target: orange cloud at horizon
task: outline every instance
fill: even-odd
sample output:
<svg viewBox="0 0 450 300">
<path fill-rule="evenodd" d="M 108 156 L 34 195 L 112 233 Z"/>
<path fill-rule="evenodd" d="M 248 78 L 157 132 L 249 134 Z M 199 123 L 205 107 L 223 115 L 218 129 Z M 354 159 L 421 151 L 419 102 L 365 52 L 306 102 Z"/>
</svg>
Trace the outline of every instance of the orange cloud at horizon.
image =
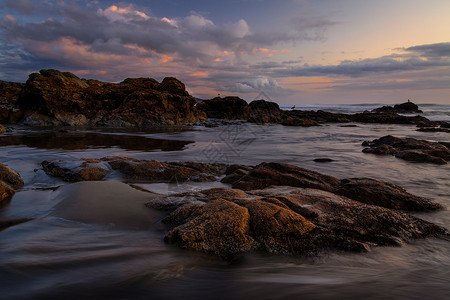
<svg viewBox="0 0 450 300">
<path fill-rule="evenodd" d="M 206 72 L 203 72 L 199 71 L 197 72 L 196 72 L 189 74 L 189 76 L 200 77 L 206 77 L 210 75 Z"/>
</svg>

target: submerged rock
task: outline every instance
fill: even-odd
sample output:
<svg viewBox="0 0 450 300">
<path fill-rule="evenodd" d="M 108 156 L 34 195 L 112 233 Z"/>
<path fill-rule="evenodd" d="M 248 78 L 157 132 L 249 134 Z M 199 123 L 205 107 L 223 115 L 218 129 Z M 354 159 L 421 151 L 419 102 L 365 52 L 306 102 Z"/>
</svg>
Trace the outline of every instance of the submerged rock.
<svg viewBox="0 0 450 300">
<path fill-rule="evenodd" d="M 165 199 L 172 204 L 178 203 L 171 208 L 172 212 L 163 222 L 172 226 L 165 238 L 167 242 L 176 244 L 183 248 L 215 254 L 228 259 L 240 254 L 254 250 L 276 253 L 310 255 L 325 250 L 368 251 L 371 246 L 398 246 L 412 239 L 449 234 L 444 228 L 403 213 L 380 207 L 361 203 L 326 191 L 307 188 L 282 187 L 244 192 L 236 189 L 215 189 L 192 193 L 187 193 L 158 198 L 146 205 L 155 207 L 154 201 L 161 205 Z M 174 198 L 182 199 L 177 202 Z M 185 201 L 188 197 L 192 201 Z"/>
<path fill-rule="evenodd" d="M 139 160 L 127 157 L 115 156 L 111 156 L 100 159 L 64 160 L 42 162 L 43 169 L 48 175 L 61 178 L 62 180 L 70 182 L 87 181 L 96 181 L 101 180 L 113 170 L 117 171 L 131 179 L 158 182 L 178 182 L 193 181 L 200 182 L 217 180 L 217 176 L 222 175 L 225 171 L 225 165 L 193 162 L 164 162 L 153 160 Z"/>
<path fill-rule="evenodd" d="M 371 153 L 381 155 L 394 155 L 399 158 L 409 161 L 422 162 L 438 164 L 446 164 L 450 159 L 450 150 L 444 144 L 436 142 L 431 142 L 424 140 L 420 140 L 412 138 L 399 138 L 388 135 L 372 141 L 365 141 L 362 145 L 368 147 L 361 150 L 365 153 Z"/>
<path fill-rule="evenodd" d="M 86 159 L 87 160 L 75 161 L 67 161 L 61 160 L 49 162 L 50 161 L 45 161 L 41 163 L 43 169 L 48 175 L 61 178 L 63 180 L 68 182 L 89 181 L 100 181 L 108 174 L 110 170 L 109 166 L 100 160 Z"/>
</svg>

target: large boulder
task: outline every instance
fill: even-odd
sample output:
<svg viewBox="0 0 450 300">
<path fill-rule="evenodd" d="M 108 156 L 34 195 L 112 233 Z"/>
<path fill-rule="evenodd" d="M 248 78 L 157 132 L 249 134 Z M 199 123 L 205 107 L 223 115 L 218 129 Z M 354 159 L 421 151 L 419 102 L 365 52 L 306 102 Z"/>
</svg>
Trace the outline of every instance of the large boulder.
<svg viewBox="0 0 450 300">
<path fill-rule="evenodd" d="M 238 97 L 217 97 L 212 99 L 203 101 L 197 104 L 197 109 L 204 111 L 209 118 L 225 119 L 232 120 L 246 120 L 250 117 L 251 113 L 250 107 L 246 101 Z"/>
<path fill-rule="evenodd" d="M 174 78 L 165 78 L 161 84 L 151 78 L 142 78 L 128 79 L 118 84 L 109 83 L 92 80 L 81 79 L 71 73 L 54 70 L 41 70 L 40 73 L 31 74 L 20 94 L 18 101 L 20 107 L 27 116 L 23 123 L 31 125 L 56 125 L 79 126 L 87 125 L 112 126 L 135 126 L 170 125 L 192 123 L 206 119 L 205 114 L 195 108 L 196 101 L 185 89 L 184 84 Z"/>
<path fill-rule="evenodd" d="M 413 239 L 434 236 L 448 235 L 448 231 L 441 227 L 406 214 L 385 208 L 366 204 L 322 190 L 307 188 L 280 187 L 246 192 L 225 188 L 186 193 L 157 198 L 146 204 L 154 208 L 162 207 L 173 211 L 162 221 L 171 226 L 165 238 L 166 242 L 176 244 L 183 248 L 214 254 L 230 260 L 237 255 L 254 250 L 265 251 L 271 253 L 310 255 L 326 250 L 367 251 L 373 246 L 399 246 Z M 164 206 L 165 200 L 170 205 Z"/>
<path fill-rule="evenodd" d="M 431 142 L 424 140 L 420 140 L 412 138 L 399 138 L 388 135 L 372 141 L 365 141 L 362 145 L 367 147 L 362 150 L 365 153 L 371 153 L 381 155 L 394 155 L 397 157 L 408 161 L 423 162 L 438 164 L 446 164 L 450 159 L 450 149 L 441 143 L 435 142 Z"/>
</svg>

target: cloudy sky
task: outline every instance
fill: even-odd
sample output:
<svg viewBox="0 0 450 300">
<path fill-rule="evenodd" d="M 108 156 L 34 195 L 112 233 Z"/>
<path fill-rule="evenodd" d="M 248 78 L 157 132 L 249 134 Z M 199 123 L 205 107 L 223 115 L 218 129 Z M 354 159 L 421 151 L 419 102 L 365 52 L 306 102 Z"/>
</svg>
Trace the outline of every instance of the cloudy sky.
<svg viewBox="0 0 450 300">
<path fill-rule="evenodd" d="M 51 68 L 72 72 L 80 77 L 119 82 L 128 77 L 150 77 L 160 80 L 167 76 L 175 76 L 184 82 L 192 95 L 202 98 L 210 98 L 218 95 L 237 95 L 251 102 L 262 91 L 271 99 L 282 104 L 387 103 L 396 103 L 410 99 L 418 103 L 450 103 L 450 0 L 444 0 L 267 0 L 192 1 L 170 0 L 131 1 L 91 0 L 0 0 L 0 80 L 25 82 L 30 73 L 46 68 Z"/>
</svg>

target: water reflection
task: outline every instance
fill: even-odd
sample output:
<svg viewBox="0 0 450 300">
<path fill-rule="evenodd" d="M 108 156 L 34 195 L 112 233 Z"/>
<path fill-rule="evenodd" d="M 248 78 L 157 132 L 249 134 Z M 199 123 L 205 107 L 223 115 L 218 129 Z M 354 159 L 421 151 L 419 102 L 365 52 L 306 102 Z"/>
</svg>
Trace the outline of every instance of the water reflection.
<svg viewBox="0 0 450 300">
<path fill-rule="evenodd" d="M 156 150 L 167 151 L 179 151 L 184 149 L 186 145 L 194 142 L 190 141 L 156 139 L 138 135 L 113 134 L 93 132 L 66 131 L 45 131 L 22 134 L 0 135 L 0 146 L 9 146 L 24 145 L 32 148 L 47 149 L 82 150 L 93 148 L 103 148 L 118 147 L 125 150 L 144 151 L 152 151 Z"/>
</svg>

